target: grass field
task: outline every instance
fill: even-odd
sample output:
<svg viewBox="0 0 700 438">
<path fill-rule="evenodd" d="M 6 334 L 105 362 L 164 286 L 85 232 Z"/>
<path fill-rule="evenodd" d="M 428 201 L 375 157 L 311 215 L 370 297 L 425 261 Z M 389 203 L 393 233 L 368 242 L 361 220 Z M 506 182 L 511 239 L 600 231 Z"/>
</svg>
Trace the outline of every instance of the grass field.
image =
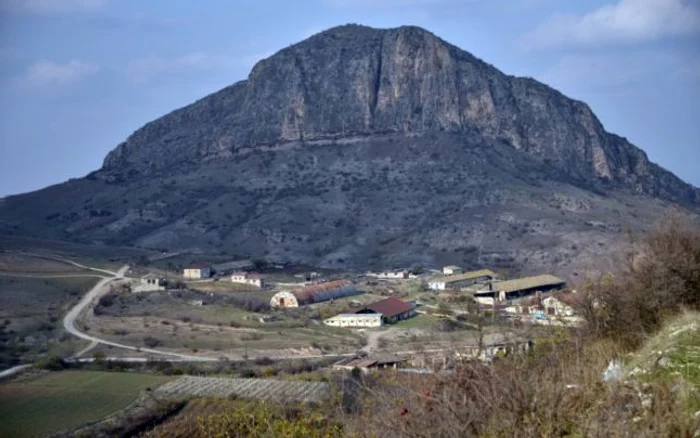
<svg viewBox="0 0 700 438">
<path fill-rule="evenodd" d="M 99 372 L 95 371 L 65 371 L 43 375 L 32 380 L 4 384 L 0 384 L 0 437 L 20 437 L 41 436 L 95 421 L 122 409 L 135 400 L 140 391 L 148 387 L 154 387 L 172 379 L 168 377 L 144 374 Z"/>
<path fill-rule="evenodd" d="M 94 274 L 94 272 L 71 265 L 71 264 L 47 258 L 37 257 L 11 253 L 0 253 L 0 271 L 21 274 L 32 273 L 50 275 L 58 275 L 77 274 L 81 273 L 86 274 Z"/>
</svg>

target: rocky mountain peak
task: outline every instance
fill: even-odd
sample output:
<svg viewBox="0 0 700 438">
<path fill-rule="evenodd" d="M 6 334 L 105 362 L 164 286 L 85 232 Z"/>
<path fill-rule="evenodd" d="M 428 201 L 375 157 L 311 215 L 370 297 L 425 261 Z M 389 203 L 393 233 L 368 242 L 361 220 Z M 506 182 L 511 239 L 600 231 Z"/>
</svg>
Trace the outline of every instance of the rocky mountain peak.
<svg viewBox="0 0 700 438">
<path fill-rule="evenodd" d="M 531 156 L 583 185 L 605 181 L 638 191 L 685 203 L 700 203 L 698 191 L 649 161 L 644 153 L 624 139 L 607 133 L 588 106 L 532 79 L 509 76 L 419 27 L 407 26 L 390 29 L 378 29 L 357 25 L 346 25 L 330 29 L 284 49 L 256 64 L 248 78 L 146 125 L 108 155 L 104 162 L 103 175 L 128 170 L 132 173 L 147 174 L 175 166 L 195 165 L 203 160 L 230 158 L 253 149 L 293 142 L 334 141 L 351 138 L 371 138 L 380 135 L 477 134 L 485 139 L 502 143 Z"/>
</svg>

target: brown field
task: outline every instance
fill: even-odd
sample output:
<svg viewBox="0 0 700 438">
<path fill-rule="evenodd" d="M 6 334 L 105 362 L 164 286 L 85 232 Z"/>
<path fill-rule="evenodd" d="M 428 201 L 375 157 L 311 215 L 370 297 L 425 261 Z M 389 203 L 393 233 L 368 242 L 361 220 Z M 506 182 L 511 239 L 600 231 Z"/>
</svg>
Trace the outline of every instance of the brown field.
<svg viewBox="0 0 700 438">
<path fill-rule="evenodd" d="M 0 253 L 0 272 L 4 272 L 22 274 L 43 274 L 47 275 L 54 274 L 90 274 L 94 272 L 77 267 L 68 263 L 41 257 L 30 256 L 11 253 Z"/>
</svg>

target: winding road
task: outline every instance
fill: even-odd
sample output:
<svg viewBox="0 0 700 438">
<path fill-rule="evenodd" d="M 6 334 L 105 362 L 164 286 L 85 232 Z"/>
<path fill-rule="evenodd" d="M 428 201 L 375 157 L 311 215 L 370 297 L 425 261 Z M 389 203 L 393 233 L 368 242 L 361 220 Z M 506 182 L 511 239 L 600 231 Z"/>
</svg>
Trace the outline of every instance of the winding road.
<svg viewBox="0 0 700 438">
<path fill-rule="evenodd" d="M 123 279 L 130 266 L 124 265 L 116 272 L 101 270 L 101 272 L 109 272 L 114 275 L 102 279 L 68 312 L 64 318 L 63 323 L 65 329 L 68 333 L 91 342 L 91 346 L 81 351 L 76 357 L 89 351 L 94 346 L 101 344 L 129 350 L 153 354 L 163 355 L 177 358 L 181 360 L 196 361 L 217 361 L 218 359 L 209 357 L 195 356 L 127 345 L 110 341 L 93 336 L 81 331 L 76 327 L 75 322 L 78 317 L 84 310 L 108 291 L 108 284 L 114 281 Z"/>
</svg>

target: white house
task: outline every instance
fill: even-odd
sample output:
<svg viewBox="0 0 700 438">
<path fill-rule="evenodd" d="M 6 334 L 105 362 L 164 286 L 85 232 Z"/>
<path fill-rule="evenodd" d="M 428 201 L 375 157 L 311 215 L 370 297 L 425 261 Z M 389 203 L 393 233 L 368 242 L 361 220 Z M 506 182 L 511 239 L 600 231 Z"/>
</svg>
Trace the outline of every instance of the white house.
<svg viewBox="0 0 700 438">
<path fill-rule="evenodd" d="M 324 320 L 324 324 L 335 327 L 379 327 L 383 325 L 383 314 L 339 314 Z"/>
<path fill-rule="evenodd" d="M 133 289 L 134 292 L 164 291 L 166 288 L 166 280 L 153 274 L 154 273 L 149 273 L 141 278 L 139 283 Z"/>
<path fill-rule="evenodd" d="M 240 272 L 232 274 L 230 278 L 233 283 L 247 284 L 255 286 L 261 289 L 265 287 L 265 280 L 260 275 L 251 273 Z"/>
<path fill-rule="evenodd" d="M 454 275 L 461 274 L 464 270 L 460 267 L 455 265 L 449 265 L 444 267 L 443 268 L 443 274 L 446 275 Z"/>
<path fill-rule="evenodd" d="M 542 300 L 542 306 L 545 312 L 548 316 L 567 317 L 575 316 L 576 311 L 574 306 L 576 305 L 578 298 L 575 294 L 569 293 L 571 294 L 558 294 L 549 296 Z"/>
<path fill-rule="evenodd" d="M 378 274 L 377 275 L 378 278 L 395 279 L 408 279 L 409 277 L 409 272 L 405 270 L 398 270 L 396 271 L 388 271 L 382 272 Z"/>
<path fill-rule="evenodd" d="M 186 279 L 193 280 L 198 279 L 209 278 L 211 275 L 211 267 L 204 265 L 196 265 L 189 268 L 184 269 L 183 276 Z"/>
</svg>

